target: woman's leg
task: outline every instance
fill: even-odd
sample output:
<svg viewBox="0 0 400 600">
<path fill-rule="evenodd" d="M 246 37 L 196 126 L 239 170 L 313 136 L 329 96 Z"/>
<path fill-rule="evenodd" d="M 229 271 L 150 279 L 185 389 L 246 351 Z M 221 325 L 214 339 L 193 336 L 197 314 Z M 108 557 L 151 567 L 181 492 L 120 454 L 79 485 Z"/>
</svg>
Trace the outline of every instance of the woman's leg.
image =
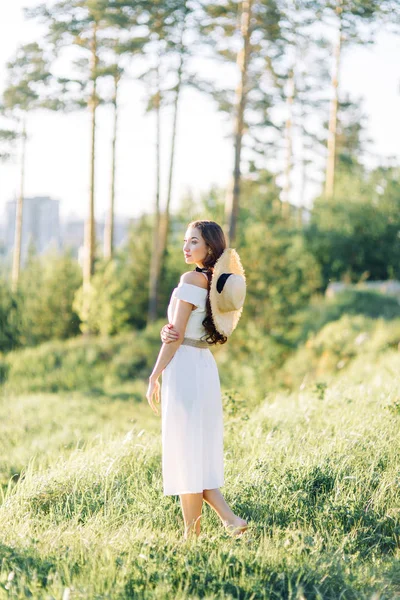
<svg viewBox="0 0 400 600">
<path fill-rule="evenodd" d="M 180 495 L 180 500 L 185 526 L 185 531 L 184 538 L 188 538 L 191 533 L 196 533 L 197 537 L 200 533 L 200 522 L 203 500 L 203 493 L 195 493 L 193 494 L 184 494 Z"/>
<path fill-rule="evenodd" d="M 236 515 L 233 512 L 228 505 L 219 489 L 215 489 L 203 490 L 203 498 L 216 512 L 227 529 L 239 534 L 247 529 L 247 522 Z"/>
</svg>

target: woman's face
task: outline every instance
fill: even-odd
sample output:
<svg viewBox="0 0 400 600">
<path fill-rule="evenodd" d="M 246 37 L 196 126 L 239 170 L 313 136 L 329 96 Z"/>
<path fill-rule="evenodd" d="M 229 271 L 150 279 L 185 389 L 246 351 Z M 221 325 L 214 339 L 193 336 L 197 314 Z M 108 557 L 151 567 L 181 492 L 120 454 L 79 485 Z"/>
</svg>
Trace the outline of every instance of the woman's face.
<svg viewBox="0 0 400 600">
<path fill-rule="evenodd" d="M 203 261 L 208 253 L 208 248 L 203 238 L 199 229 L 195 227 L 189 227 L 185 234 L 183 249 L 186 264 L 196 264 L 200 267 L 204 266 L 203 265 Z"/>
</svg>

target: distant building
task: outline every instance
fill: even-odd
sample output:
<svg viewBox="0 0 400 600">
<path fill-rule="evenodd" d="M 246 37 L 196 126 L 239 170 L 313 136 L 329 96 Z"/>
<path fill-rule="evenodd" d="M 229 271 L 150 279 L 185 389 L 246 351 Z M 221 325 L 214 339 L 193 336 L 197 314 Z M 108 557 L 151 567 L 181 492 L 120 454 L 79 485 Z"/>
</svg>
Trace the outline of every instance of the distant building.
<svg viewBox="0 0 400 600">
<path fill-rule="evenodd" d="M 82 265 L 84 248 L 84 237 L 85 221 L 82 219 L 71 219 L 65 221 L 62 225 L 62 245 L 64 249 L 70 248 L 73 254 Z M 129 218 L 115 217 L 114 224 L 114 247 L 117 248 L 124 245 L 127 242 L 130 226 L 139 219 Z M 103 254 L 104 234 L 104 221 L 96 221 L 96 243 L 101 255 Z"/>
<path fill-rule="evenodd" d="M 40 197 L 24 197 L 22 224 L 21 257 L 21 263 L 24 264 L 29 246 L 32 244 L 38 254 L 42 254 L 52 248 L 58 252 L 61 247 L 60 230 L 59 211 L 60 201 L 46 196 Z M 15 229 L 16 207 L 16 199 L 6 203 L 5 216 L 4 243 L 7 255 L 12 252 L 14 245 Z"/>
<path fill-rule="evenodd" d="M 23 208 L 22 231 L 21 266 L 24 266 L 29 246 L 33 245 L 38 255 L 53 249 L 57 252 L 70 249 L 74 257 L 81 263 L 83 255 L 85 220 L 77 217 L 67 217 L 64 221 L 60 221 L 59 211 L 61 202 L 48 197 L 26 197 L 24 201 Z M 5 217 L 0 224 L 0 258 L 10 261 L 14 245 L 16 208 L 16 200 L 7 202 L 5 210 Z M 114 247 L 118 248 L 126 243 L 131 225 L 140 220 L 136 218 L 122 217 L 116 216 L 114 222 Z M 104 235 L 104 219 L 96 221 L 96 244 L 99 255 L 103 255 Z"/>
<path fill-rule="evenodd" d="M 80 219 L 71 219 L 66 221 L 61 224 L 61 231 L 62 245 L 64 250 L 68 249 L 72 250 L 72 253 L 75 258 L 79 258 L 78 257 L 79 248 L 83 245 L 84 235 L 84 220 Z"/>
</svg>

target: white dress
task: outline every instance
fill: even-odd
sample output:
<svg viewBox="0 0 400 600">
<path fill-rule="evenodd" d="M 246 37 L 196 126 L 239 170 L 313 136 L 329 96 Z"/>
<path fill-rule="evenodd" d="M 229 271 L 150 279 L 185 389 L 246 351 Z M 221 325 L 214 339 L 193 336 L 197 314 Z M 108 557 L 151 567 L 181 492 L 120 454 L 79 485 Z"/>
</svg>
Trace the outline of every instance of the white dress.
<svg viewBox="0 0 400 600">
<path fill-rule="evenodd" d="M 161 399 L 162 425 L 162 459 L 163 491 L 164 495 L 175 495 L 189 493 L 200 493 L 204 490 L 218 488 L 224 484 L 223 449 L 223 416 L 219 375 L 215 359 L 209 348 L 200 348 L 181 344 L 162 374 Z M 196 305 L 189 318 L 184 336 L 198 340 L 206 333 L 202 323 L 206 315 L 207 290 L 188 283 L 181 283 L 173 290 L 168 308 L 168 318 L 171 323 L 177 298 Z"/>
</svg>

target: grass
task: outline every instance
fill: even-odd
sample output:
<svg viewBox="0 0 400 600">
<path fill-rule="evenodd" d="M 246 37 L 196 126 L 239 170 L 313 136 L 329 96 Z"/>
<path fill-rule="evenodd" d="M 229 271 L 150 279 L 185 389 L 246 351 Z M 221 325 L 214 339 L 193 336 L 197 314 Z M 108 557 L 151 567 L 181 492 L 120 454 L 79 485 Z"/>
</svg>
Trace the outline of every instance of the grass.
<svg viewBox="0 0 400 600">
<path fill-rule="evenodd" d="M 179 498 L 162 496 L 160 421 L 140 397 L 145 390 L 143 382 L 125 383 L 111 393 L 74 393 L 12 395 L 5 391 L 0 401 L 0 479 L 2 494 L 0 501 L 0 598 L 62 599 L 184 599 L 205 598 L 386 600 L 400 598 L 400 492 L 399 410 L 400 352 L 390 349 L 374 362 L 367 363 L 364 357 L 328 380 L 317 380 L 291 393 L 271 392 L 261 404 L 249 410 L 243 392 L 225 389 L 225 486 L 221 489 L 235 511 L 250 521 L 249 532 L 241 539 L 230 539 L 209 507 L 204 506 L 200 539 L 184 542 Z"/>
</svg>

